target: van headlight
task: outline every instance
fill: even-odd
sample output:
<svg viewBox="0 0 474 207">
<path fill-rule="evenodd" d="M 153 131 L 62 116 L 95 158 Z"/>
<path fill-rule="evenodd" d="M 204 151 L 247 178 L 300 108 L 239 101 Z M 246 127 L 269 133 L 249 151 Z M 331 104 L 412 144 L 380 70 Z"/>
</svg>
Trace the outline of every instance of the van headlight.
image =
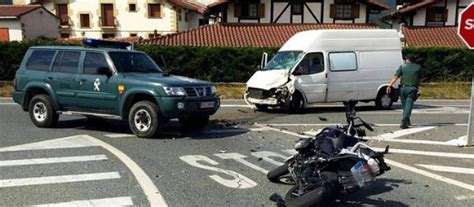
<svg viewBox="0 0 474 207">
<path fill-rule="evenodd" d="M 185 92 L 184 88 L 180 87 L 162 87 L 166 95 L 171 96 L 186 96 L 186 92 Z"/>
</svg>

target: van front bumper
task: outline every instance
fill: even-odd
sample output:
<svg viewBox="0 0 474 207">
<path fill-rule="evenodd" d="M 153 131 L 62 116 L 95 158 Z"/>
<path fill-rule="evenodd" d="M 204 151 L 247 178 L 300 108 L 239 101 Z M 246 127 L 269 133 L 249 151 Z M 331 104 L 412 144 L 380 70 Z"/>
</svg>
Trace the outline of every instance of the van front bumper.
<svg viewBox="0 0 474 207">
<path fill-rule="evenodd" d="M 171 119 L 172 118 L 177 118 L 191 116 L 208 116 L 212 115 L 219 109 L 220 105 L 220 99 L 217 97 L 155 97 L 158 103 L 160 108 L 160 112 L 166 117 Z M 201 108 L 202 103 L 211 103 L 211 102 L 215 105 L 210 108 Z M 178 106 L 182 106 L 181 108 Z"/>
<path fill-rule="evenodd" d="M 258 104 L 267 105 L 276 106 L 280 104 L 280 101 L 276 98 L 259 99 L 248 97 L 246 97 L 247 101 L 252 104 Z"/>
</svg>

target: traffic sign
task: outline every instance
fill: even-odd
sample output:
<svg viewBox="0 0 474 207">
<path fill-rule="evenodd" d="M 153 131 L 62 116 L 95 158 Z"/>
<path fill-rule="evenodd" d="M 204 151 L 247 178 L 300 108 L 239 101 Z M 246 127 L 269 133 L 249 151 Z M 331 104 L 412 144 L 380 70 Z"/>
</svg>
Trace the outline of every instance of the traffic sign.
<svg viewBox="0 0 474 207">
<path fill-rule="evenodd" d="M 467 8 L 462 11 L 459 22 L 458 30 L 458 34 L 465 43 L 470 49 L 474 49 L 474 3 L 471 3 Z"/>
</svg>

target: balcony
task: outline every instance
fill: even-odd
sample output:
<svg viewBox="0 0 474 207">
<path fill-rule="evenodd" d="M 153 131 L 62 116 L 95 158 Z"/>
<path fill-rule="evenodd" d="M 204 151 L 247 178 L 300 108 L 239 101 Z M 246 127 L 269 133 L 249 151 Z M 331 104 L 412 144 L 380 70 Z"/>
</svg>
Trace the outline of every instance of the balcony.
<svg viewBox="0 0 474 207">
<path fill-rule="evenodd" d="M 99 16 L 99 26 L 103 29 L 116 29 L 119 25 L 119 23 L 115 16 L 110 20 L 106 19 L 101 16 Z"/>
<path fill-rule="evenodd" d="M 68 18 L 62 19 L 60 17 L 59 21 L 60 25 L 59 23 L 59 28 L 62 29 L 67 29 L 71 28 L 72 24 L 73 26 L 72 21 L 73 20 L 69 17 L 66 17 Z"/>
</svg>

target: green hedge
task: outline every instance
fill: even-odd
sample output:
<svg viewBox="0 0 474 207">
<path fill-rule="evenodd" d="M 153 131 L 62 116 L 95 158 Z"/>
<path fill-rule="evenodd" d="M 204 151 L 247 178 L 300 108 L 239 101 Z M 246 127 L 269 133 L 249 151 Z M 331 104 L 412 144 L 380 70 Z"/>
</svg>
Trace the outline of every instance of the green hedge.
<svg viewBox="0 0 474 207">
<path fill-rule="evenodd" d="M 136 49 L 148 53 L 160 66 L 164 66 L 161 56 L 165 59 L 167 65 L 166 69 L 171 71 L 175 74 L 216 82 L 246 82 L 250 76 L 254 73 L 260 63 L 262 52 L 268 52 L 270 58 L 279 48 L 240 48 L 218 47 L 196 47 L 180 46 L 176 47 L 168 46 L 164 47 L 156 46 L 137 46 Z M 470 81 L 474 71 L 474 52 L 467 49 L 439 48 L 405 48 L 402 52 L 415 54 L 417 57 L 417 61 L 424 69 L 424 82 L 452 81 Z M 63 45 L 65 44 L 47 40 L 36 40 L 20 42 L 0 43 L 0 80 L 12 80 L 24 54 L 30 46 L 41 45 Z"/>
</svg>

